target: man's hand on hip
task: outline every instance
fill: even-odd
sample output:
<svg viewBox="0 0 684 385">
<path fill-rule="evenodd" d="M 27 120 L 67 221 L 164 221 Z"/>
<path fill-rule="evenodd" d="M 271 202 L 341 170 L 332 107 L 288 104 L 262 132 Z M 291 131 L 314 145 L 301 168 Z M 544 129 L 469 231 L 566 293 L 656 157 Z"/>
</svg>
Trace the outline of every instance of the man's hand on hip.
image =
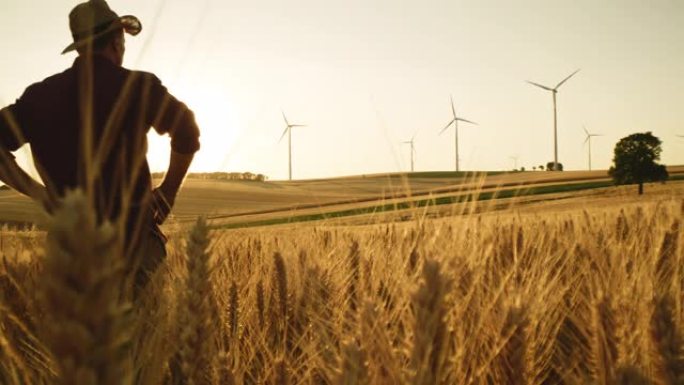
<svg viewBox="0 0 684 385">
<path fill-rule="evenodd" d="M 167 193 L 165 193 L 161 186 L 153 190 L 152 195 L 152 206 L 153 218 L 156 224 L 160 225 L 164 222 L 170 213 L 173 206 L 175 200 L 175 196 L 169 200 Z"/>
<path fill-rule="evenodd" d="M 193 158 L 193 154 L 183 154 L 172 151 L 168 170 L 160 186 L 153 190 L 153 203 L 154 218 L 157 224 L 161 224 L 168 216 L 175 202 L 176 197 Z"/>
</svg>

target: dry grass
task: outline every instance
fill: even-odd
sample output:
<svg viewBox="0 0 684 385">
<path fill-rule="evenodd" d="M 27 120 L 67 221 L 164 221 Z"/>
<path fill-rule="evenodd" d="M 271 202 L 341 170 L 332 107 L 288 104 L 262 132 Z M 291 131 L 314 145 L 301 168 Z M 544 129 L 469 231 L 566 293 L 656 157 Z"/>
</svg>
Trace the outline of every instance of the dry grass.
<svg viewBox="0 0 684 385">
<path fill-rule="evenodd" d="M 660 199 L 614 208 L 606 206 L 558 213 L 477 215 L 362 227 L 305 227 L 211 232 L 201 220 L 187 236 L 173 236 L 169 257 L 132 311 L 125 298 L 113 294 L 120 271 L 108 228 L 96 228 L 86 220 L 58 219 L 44 253 L 30 248 L 44 244 L 40 236 L 22 233 L 1 239 L 15 239 L 0 272 L 0 384 L 165 384 L 169 383 L 227 384 L 684 384 L 684 205 L 680 200 Z M 88 232 L 87 243 L 75 239 Z"/>
</svg>

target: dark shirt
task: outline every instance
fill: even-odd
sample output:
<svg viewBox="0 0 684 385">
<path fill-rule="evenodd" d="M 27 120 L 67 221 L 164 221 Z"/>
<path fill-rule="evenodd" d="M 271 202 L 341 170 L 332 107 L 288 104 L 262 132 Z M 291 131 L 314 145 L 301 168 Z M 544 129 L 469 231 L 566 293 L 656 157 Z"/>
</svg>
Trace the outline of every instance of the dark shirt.
<svg viewBox="0 0 684 385">
<path fill-rule="evenodd" d="M 130 206 L 126 213 L 130 216 L 138 214 L 142 207 L 147 205 L 152 187 L 149 168 L 146 160 L 147 144 L 146 135 L 152 126 L 160 134 L 170 134 L 172 150 L 185 154 L 195 153 L 199 148 L 199 131 L 192 112 L 186 106 L 171 95 L 156 76 L 150 73 L 127 70 L 98 55 L 89 59 L 79 56 L 70 69 L 28 87 L 16 102 L 0 111 L 0 146 L 12 152 L 25 143 L 30 143 L 37 170 L 47 187 L 53 192 L 61 196 L 68 190 L 79 188 L 85 190 L 91 185 L 99 218 L 113 220 L 119 217 L 125 204 Z M 86 143 L 90 143 L 90 155 L 87 149 Z"/>
</svg>

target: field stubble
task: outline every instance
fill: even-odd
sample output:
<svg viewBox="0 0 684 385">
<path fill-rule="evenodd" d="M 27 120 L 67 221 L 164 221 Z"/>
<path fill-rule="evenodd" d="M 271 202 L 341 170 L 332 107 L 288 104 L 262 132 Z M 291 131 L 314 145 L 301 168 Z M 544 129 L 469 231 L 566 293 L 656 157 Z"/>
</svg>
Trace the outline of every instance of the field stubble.
<svg viewBox="0 0 684 385">
<path fill-rule="evenodd" d="M 597 207 L 561 213 L 469 215 L 439 220 L 420 219 L 404 223 L 357 227 L 307 226 L 211 232 L 201 219 L 187 237 L 173 236 L 169 257 L 135 305 L 115 289 L 123 283 L 123 270 L 108 228 L 97 228 L 75 199 L 70 210 L 57 215 L 47 242 L 31 233 L 3 235 L 4 256 L 0 274 L 0 384 L 163 384 L 167 383 L 220 384 L 684 384 L 684 232 L 682 226 L 684 203 L 681 199 L 659 199 L 619 208 Z"/>
</svg>

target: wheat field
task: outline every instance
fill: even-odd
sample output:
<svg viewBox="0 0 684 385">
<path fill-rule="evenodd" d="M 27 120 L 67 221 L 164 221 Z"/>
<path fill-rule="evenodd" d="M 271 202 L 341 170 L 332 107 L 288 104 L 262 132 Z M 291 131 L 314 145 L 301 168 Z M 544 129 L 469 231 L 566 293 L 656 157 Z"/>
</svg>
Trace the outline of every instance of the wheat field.
<svg viewBox="0 0 684 385">
<path fill-rule="evenodd" d="M 684 384 L 684 202 L 678 198 L 659 198 L 613 207 L 602 205 L 572 211 L 531 213 L 513 210 L 486 215 L 463 215 L 440 219 L 417 219 L 402 223 L 360 226 L 305 225 L 223 231 L 212 230 L 201 218 L 192 229 L 176 228 L 171 238 L 169 256 L 146 290 L 135 302 L 127 295 L 125 270 L 114 226 L 97 227 L 80 196 L 70 196 L 52 220 L 48 237 L 37 231 L 1 231 L 0 240 L 3 262 L 0 268 L 0 384 L 528 384 Z"/>
</svg>

